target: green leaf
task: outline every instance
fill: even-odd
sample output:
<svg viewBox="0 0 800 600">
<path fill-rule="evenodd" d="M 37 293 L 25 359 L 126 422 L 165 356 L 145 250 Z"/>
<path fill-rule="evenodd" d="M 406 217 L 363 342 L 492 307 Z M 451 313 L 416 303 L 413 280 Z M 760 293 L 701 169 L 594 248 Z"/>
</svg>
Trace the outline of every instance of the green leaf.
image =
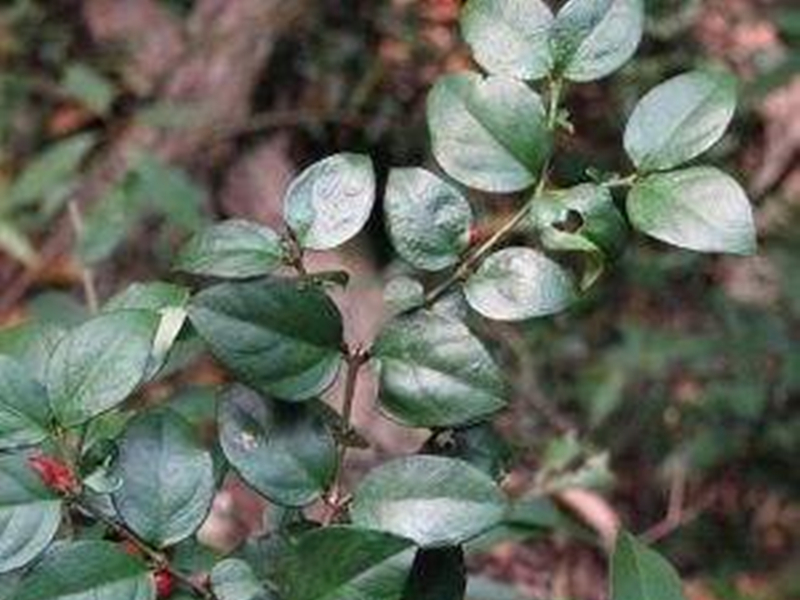
<svg viewBox="0 0 800 600">
<path fill-rule="evenodd" d="M 297 404 L 284 403 L 261 396 L 242 386 L 233 386 L 220 403 L 218 420 L 220 443 L 228 460 L 252 487 L 278 504 L 293 506 L 303 506 L 317 499 L 332 480 L 336 467 L 335 442 L 326 425 L 319 401 Z"/>
<path fill-rule="evenodd" d="M 524 189 L 534 184 L 550 151 L 550 134 L 546 126 L 545 110 L 538 95 L 521 81 L 497 76 L 483 77 L 477 74 L 465 72 L 441 77 L 430 92 L 427 103 L 427 114 L 433 154 L 447 174 L 466 185 L 489 192 L 512 192 Z"/>
<path fill-rule="evenodd" d="M 137 159 L 130 174 L 129 190 L 139 198 L 139 203 L 143 206 L 148 206 L 154 211 L 165 216 L 172 224 L 186 230 L 193 231 L 199 228 L 203 223 L 202 209 L 205 191 L 181 169 L 161 161 L 153 156 L 140 154 Z"/>
<path fill-rule="evenodd" d="M 721 252 L 745 255 L 753 254 L 756 250 L 755 228 L 750 204 L 744 191 L 735 180 L 723 172 L 711 167 L 697 167 L 678 171 L 651 175 L 638 181 L 629 194 L 627 201 L 627 212 L 633 227 L 650 236 L 673 245 L 701 252 Z"/>
<path fill-rule="evenodd" d="M 553 66 L 550 42 L 553 14 L 547 5 L 541 0 L 519 0 L 512 2 L 505 0 L 470 0 L 463 8 L 461 14 L 461 25 L 464 38 L 471 47 L 477 62 L 490 73 L 528 80 L 539 79 L 548 74 Z"/>
<path fill-rule="evenodd" d="M 146 564 L 137 558 L 119 549 L 114 543 L 102 541 L 82 541 L 73 543 L 67 542 L 57 545 L 44 556 L 23 579 L 11 600 L 155 600 L 155 589 L 153 579 Z"/>
<path fill-rule="evenodd" d="M 332 301 L 315 286 L 277 278 L 265 281 L 221 284 L 204 290 L 191 301 L 189 313 L 191 322 L 209 345 L 214 355 L 240 379 L 257 390 L 288 400 L 306 400 L 318 394 L 330 385 L 335 377 L 341 362 L 342 327 L 341 316 Z"/>
<path fill-rule="evenodd" d="M 567 308 L 576 298 L 576 288 L 571 276 L 557 263 L 538 251 L 523 247 L 509 247 L 490 255 L 467 281 L 464 289 L 467 300 L 472 308 L 487 318 L 506 321 L 515 321 L 554 314 Z"/>
<path fill-rule="evenodd" d="M 119 444 L 119 456 L 114 467 L 114 475 L 120 478 L 122 485 L 113 495 L 115 507 L 124 521 L 140 538 L 158 547 L 173 545 L 194 533 L 201 525 L 210 507 L 214 490 L 214 476 L 211 456 L 201 445 L 189 423 L 175 412 L 163 409 L 142 414 L 130 422 Z"/>
<path fill-rule="evenodd" d="M 540 234 L 543 245 L 550 251 L 573 252 L 586 256 L 582 283 L 583 288 L 589 287 L 602 272 L 606 261 L 615 259 L 623 250 L 627 240 L 628 228 L 624 218 L 617 209 L 608 188 L 593 184 L 583 184 L 570 189 L 548 192 L 534 202 L 529 213 L 529 220 L 535 230 Z"/>
<path fill-rule="evenodd" d="M 736 106 L 736 79 L 728 73 L 695 71 L 677 76 L 655 87 L 640 100 L 629 119 L 624 134 L 624 146 L 627 153 L 638 169 L 645 171 L 667 170 L 683 164 L 705 152 L 721 138 L 733 117 Z"/>
<path fill-rule="evenodd" d="M 66 93 L 74 98 L 94 113 L 100 115 L 107 114 L 114 100 L 115 92 L 111 83 L 102 75 L 89 65 L 78 63 L 72 63 L 67 67 L 62 84 L 62 87 Z"/>
<path fill-rule="evenodd" d="M 38 382 L 45 382 L 47 365 L 51 353 L 66 332 L 59 327 L 49 323 L 38 321 L 28 321 L 28 322 L 0 331 L 0 354 L 9 356 L 21 363 Z"/>
<path fill-rule="evenodd" d="M 51 355 L 47 370 L 47 388 L 52 408 L 59 422 L 65 426 L 78 425 L 124 401 L 135 389 L 144 377 L 151 352 L 152 341 L 158 324 L 158 315 L 149 311 L 125 310 L 97 316 L 69 332 L 62 338 Z"/>
<path fill-rule="evenodd" d="M 313 164 L 302 172 L 291 184 L 284 199 L 285 220 L 303 247 L 315 250 L 324 250 L 336 247 L 355 237 L 367 223 L 375 200 L 375 175 L 371 159 L 365 155 L 349 153 L 340 153 Z"/>
<path fill-rule="evenodd" d="M 143 206 L 140 197 L 131 191 L 129 183 L 123 182 L 108 190 L 89 210 L 84 219 L 84 226 L 78 240 L 78 252 L 82 261 L 87 264 L 95 264 L 110 257 L 126 238 L 143 213 Z"/>
<path fill-rule="evenodd" d="M 638 541 L 626 531 L 621 531 L 618 535 L 611 561 L 611 600 L 684 600 L 681 581 L 675 569 L 659 554 Z"/>
<path fill-rule="evenodd" d="M 167 308 L 187 306 L 190 296 L 190 290 L 185 287 L 170 283 L 159 281 L 137 282 L 131 284 L 121 292 L 109 299 L 103 307 L 103 312 L 111 312 L 123 310 L 145 310 L 157 312 Z"/>
<path fill-rule="evenodd" d="M 47 438 L 51 417 L 47 393 L 43 386 L 32 378 L 22 364 L 11 358 L 0 356 L 0 450 L 37 444 Z"/>
<path fill-rule="evenodd" d="M 506 508 L 506 502 L 500 490 L 489 476 L 466 462 L 450 458 L 418 455 L 392 460 L 371 471 L 363 480 L 355 492 L 351 512 L 352 521 L 356 526 L 383 531 L 411 539 L 423 547 L 437 547 L 460 544 L 478 535 L 499 523 Z"/>
<path fill-rule="evenodd" d="M 71 188 L 77 171 L 83 159 L 96 140 L 94 134 L 86 133 L 73 136 L 49 145 L 28 163 L 24 170 L 15 180 L 9 192 L 8 199 L 9 204 L 16 207 L 29 205 L 52 196 L 65 197 Z"/>
<path fill-rule="evenodd" d="M 425 291 L 423 285 L 417 280 L 410 277 L 402 276 L 397 276 L 388 281 L 383 290 L 383 297 L 387 310 L 391 314 L 398 314 L 423 305 L 425 301 Z"/>
<path fill-rule="evenodd" d="M 393 319 L 385 328 L 374 345 L 373 353 L 379 364 L 379 399 L 381 408 L 393 418 L 406 425 L 420 427 L 439 427 L 465 424 L 487 417 L 505 406 L 505 388 L 501 372 L 486 349 L 463 323 L 425 310 Z"/>
<path fill-rule="evenodd" d="M 413 565 L 403 596 L 403 600 L 463 600 L 466 589 L 466 569 L 464 561 L 464 550 L 460 547 L 445 547 L 441 548 L 421 549 L 417 552 Z"/>
<path fill-rule="evenodd" d="M 210 576 L 211 588 L 218 600 L 269 600 L 273 597 L 259 581 L 249 564 L 242 559 L 226 559 L 214 566 Z"/>
<path fill-rule="evenodd" d="M 58 529 L 61 521 L 61 501 L 56 494 L 47 489 L 39 477 L 28 465 L 26 458 L 21 455 L 0 455 L 0 574 L 19 568 L 31 561 L 50 544 Z"/>
<path fill-rule="evenodd" d="M 404 588 L 414 557 L 414 547 L 410 541 L 380 532 L 362 530 L 350 527 L 333 526 L 312 531 L 303 535 L 293 547 L 281 570 L 281 596 L 293 600 L 402 600 Z"/>
<path fill-rule="evenodd" d="M 496 480 L 500 479 L 506 474 L 511 452 L 510 447 L 504 438 L 496 432 L 491 423 L 480 423 L 472 426 L 440 431 L 431 436 L 424 446 L 422 452 L 461 459 L 480 469 Z"/>
<path fill-rule="evenodd" d="M 461 253 L 468 247 L 472 213 L 469 203 L 457 189 L 433 174 L 421 168 L 392 169 L 389 175 L 386 191 L 384 205 L 389 233 L 395 248 L 402 258 L 418 268 L 433 271 L 444 269 L 456 263 Z"/>
<path fill-rule="evenodd" d="M 279 235 L 266 226 L 240 219 L 233 219 L 212 226 L 195 235 L 184 247 L 178 255 L 175 268 L 188 273 L 225 278 L 249 278 L 268 274 L 281 265 L 283 258 L 283 246 Z"/>
<path fill-rule="evenodd" d="M 573 81 L 584 82 L 602 78 L 617 70 L 633 56 L 642 37 L 644 20 L 643 0 L 570 0 L 559 11 L 554 22 L 552 44 L 556 72 Z"/>
</svg>

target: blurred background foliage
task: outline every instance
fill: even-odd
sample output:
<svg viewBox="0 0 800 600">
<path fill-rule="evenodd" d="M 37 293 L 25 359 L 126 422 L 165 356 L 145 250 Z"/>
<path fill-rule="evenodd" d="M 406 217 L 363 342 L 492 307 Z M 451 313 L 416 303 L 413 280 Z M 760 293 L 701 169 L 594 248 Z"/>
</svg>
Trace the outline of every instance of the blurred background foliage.
<svg viewBox="0 0 800 600">
<path fill-rule="evenodd" d="M 759 256 L 745 259 L 701 256 L 638 240 L 585 302 L 565 316 L 485 332 L 512 376 L 518 401 L 495 428 L 514 453 L 510 487 L 521 493 L 579 488 L 584 494 L 553 494 L 559 513 L 571 514 L 570 527 L 554 516 L 554 507 L 533 504 L 504 542 L 474 549 L 470 598 L 603 598 L 603 557 L 583 540 L 580 526 L 601 531 L 617 518 L 658 543 L 688 575 L 690 599 L 800 598 L 800 470 L 800 207 L 800 7 L 776 0 L 649 0 L 647 34 L 637 59 L 610 79 L 569 90 L 565 103 L 576 134 L 561 138 L 553 179 L 566 186 L 603 173 L 626 173 L 620 138 L 626 115 L 645 90 L 675 73 L 710 63 L 724 64 L 741 78 L 740 108 L 733 128 L 710 156 L 746 185 L 755 205 L 760 238 Z M 424 114 L 426 92 L 439 74 L 471 64 L 457 33 L 458 0 L 315 0 L 287 10 L 286 3 L 254 0 L 7 0 L 0 7 L 0 309 L 6 325 L 31 316 L 65 323 L 84 318 L 81 282 L 89 273 L 103 299 L 136 279 L 167 277 L 174 249 L 189 234 L 211 220 L 235 215 L 273 223 L 280 210 L 281 191 L 293 169 L 339 149 L 370 151 L 384 177 L 390 166 L 431 163 Z M 340 259 L 360 274 L 353 286 L 379 286 L 382 272 L 398 272 L 378 215 L 366 236 Z M 476 209 L 488 216 L 505 210 L 494 198 L 474 194 Z M 201 385 L 216 380 L 202 360 L 186 378 Z M 464 444 L 478 452 L 491 442 L 480 436 Z M 229 500 L 241 509 L 248 502 L 233 494 Z"/>
</svg>

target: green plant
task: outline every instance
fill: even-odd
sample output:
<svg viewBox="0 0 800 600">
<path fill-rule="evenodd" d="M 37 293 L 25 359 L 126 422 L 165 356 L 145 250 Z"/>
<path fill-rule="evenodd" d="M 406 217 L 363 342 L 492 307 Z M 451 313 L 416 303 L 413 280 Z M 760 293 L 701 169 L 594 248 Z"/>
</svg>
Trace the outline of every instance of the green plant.
<svg viewBox="0 0 800 600">
<path fill-rule="evenodd" d="M 0 337 L 0 570 L 9 574 L 9 600 L 152 598 L 177 594 L 224 600 L 279 598 L 286 600 L 440 600 L 465 596 L 464 545 L 517 519 L 547 530 L 558 522 L 536 496 L 507 499 L 501 488 L 506 458 L 485 423 L 508 402 L 503 370 L 473 330 L 466 305 L 487 319 L 515 321 L 558 313 L 578 300 L 628 244 L 629 226 L 654 238 L 695 251 L 753 253 L 755 238 L 749 203 L 736 181 L 712 167 L 684 166 L 720 139 L 734 112 L 734 83 L 727 74 L 697 71 L 673 78 L 646 95 L 634 110 L 625 129 L 624 147 L 636 170 L 629 175 L 607 174 L 565 190 L 550 181 L 550 160 L 558 138 L 573 127 L 562 102 L 567 85 L 607 76 L 630 58 L 640 41 L 644 18 L 642 0 L 571 0 L 554 16 L 541 1 L 470 0 L 462 15 L 463 32 L 486 76 L 469 72 L 442 76 L 429 95 L 428 114 L 434 157 L 449 177 L 473 189 L 502 195 L 515 211 L 503 219 L 476 221 L 471 202 L 454 184 L 421 168 L 392 169 L 383 199 L 387 227 L 398 254 L 411 268 L 434 273 L 431 287 L 405 276 L 386 286 L 392 313 L 375 342 L 361 346 L 345 342 L 341 317 L 329 288 L 348 284 L 346 274 L 309 272 L 305 253 L 332 249 L 352 239 L 367 224 L 376 196 L 376 174 L 368 156 L 339 153 L 309 167 L 292 184 L 285 197 L 285 234 L 239 219 L 220 223 L 196 235 L 177 257 L 177 270 L 214 282 L 196 289 L 160 282 L 134 285 L 108 301 L 98 314 L 68 332 L 33 322 L 3 333 Z M 215 488 L 229 467 L 278 507 L 269 534 L 212 563 L 208 579 L 199 579 L 177 559 L 208 512 Z M 144 410 L 134 401 L 143 386 L 180 366 L 180 351 L 199 337 L 235 380 L 217 399 L 218 444 L 201 444 L 181 403 L 175 401 Z M 396 458 L 374 468 L 350 491 L 342 473 L 348 450 L 365 442 L 350 422 L 360 371 L 374 367 L 379 379 L 378 405 L 387 416 L 405 425 L 434 431 L 420 454 Z M 626 532 L 619 534 L 611 563 L 612 598 L 618 600 L 682 598 L 678 574 L 657 554 Z M 318 399 L 343 369 L 343 399 L 338 413 Z M 314 523 L 301 510 L 317 501 L 325 517 Z M 544 79 L 544 100 L 526 81 Z M 625 191 L 625 212 L 616 204 Z"/>
</svg>

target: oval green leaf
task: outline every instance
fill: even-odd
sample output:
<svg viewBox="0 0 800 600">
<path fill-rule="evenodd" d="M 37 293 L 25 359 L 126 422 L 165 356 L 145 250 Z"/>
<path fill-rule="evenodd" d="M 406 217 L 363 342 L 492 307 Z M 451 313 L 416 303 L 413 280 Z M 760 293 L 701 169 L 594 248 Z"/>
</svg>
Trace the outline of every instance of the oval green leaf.
<svg viewBox="0 0 800 600">
<path fill-rule="evenodd" d="M 201 445 L 189 423 L 175 412 L 163 409 L 142 414 L 130 422 L 119 444 L 119 455 L 114 468 L 114 474 L 122 483 L 113 495 L 114 504 L 123 521 L 142 539 L 158 547 L 166 547 L 187 538 L 200 527 L 210 507 L 214 491 L 214 475 L 211 456 Z"/>
<path fill-rule="evenodd" d="M 673 245 L 700 252 L 718 252 L 745 255 L 753 254 L 756 249 L 756 237 L 751 206 L 743 189 L 735 180 L 723 172 L 711 167 L 698 167 L 685 170 L 651 175 L 637 182 L 630 192 L 627 201 L 628 216 L 634 228 L 650 236 Z"/>
<path fill-rule="evenodd" d="M 400 256 L 410 264 L 421 269 L 435 271 L 449 267 L 457 262 L 461 253 L 468 247 L 470 227 L 472 223 L 472 211 L 468 202 L 458 190 L 432 173 L 420 168 L 392 169 L 389 175 L 384 203 L 388 230 L 394 246 Z"/>
<path fill-rule="evenodd" d="M 357 488 L 351 508 L 351 517 L 356 526 L 383 531 L 414 540 L 421 547 L 437 547 L 457 545 L 475 537 L 499 523 L 506 508 L 506 502 L 499 488 L 489 476 L 464 461 L 444 457 L 417 455 L 393 460 L 372 470 Z"/>
<path fill-rule="evenodd" d="M 155 600 L 155 585 L 147 565 L 137 558 L 119 549 L 116 544 L 102 541 L 82 541 L 78 542 L 65 542 L 54 547 L 24 577 L 10 600 Z"/>
<path fill-rule="evenodd" d="M 8 572 L 23 566 L 32 560 L 49 545 L 58 530 L 61 520 L 61 499 L 45 486 L 39 477 L 29 466 L 25 457 L 21 455 L 2 455 L 0 459 L 0 573 Z"/>
<path fill-rule="evenodd" d="M 67 333 L 58 344 L 52 354 L 47 369 L 47 389 L 54 414 L 62 425 L 70 426 L 78 425 L 124 401 L 144 378 L 150 356 L 153 339 L 159 323 L 158 314 L 148 311 L 124 310 L 99 315 Z"/>
<path fill-rule="evenodd" d="M 611 592 L 610 596 L 612 600 L 684 600 L 681 581 L 675 569 L 660 555 L 640 542 L 628 532 L 622 530 L 618 535 L 611 559 Z"/>
<path fill-rule="evenodd" d="M 332 480 L 336 467 L 335 442 L 326 424 L 321 406 L 317 401 L 301 404 L 284 403 L 261 396 L 242 386 L 234 386 L 225 394 L 219 406 L 218 418 L 220 442 L 225 456 L 248 484 L 276 503 L 291 506 L 303 506 L 316 500 Z"/>
<path fill-rule="evenodd" d="M 249 278 L 269 274 L 281 265 L 284 255 L 281 237 L 271 229 L 257 223 L 239 219 L 232 219 L 212 226 L 196 234 L 180 251 L 175 266 L 177 270 L 193 274 L 225 278 Z"/>
<path fill-rule="evenodd" d="M 357 529 L 352 527 L 334 526 L 311 531 L 303 535 L 293 547 L 279 572 L 281 580 L 280 590 L 282 597 L 298 600 L 401 600 L 408 575 L 412 565 L 415 550 L 411 541 L 381 532 Z"/>
<path fill-rule="evenodd" d="M 536 181 L 550 151 L 550 134 L 546 126 L 545 110 L 538 95 L 519 80 L 495 76 L 483 77 L 475 73 L 461 73 L 442 76 L 430 92 L 427 103 L 427 115 L 433 154 L 440 165 L 451 177 L 471 187 L 490 192 L 515 192 L 529 187 Z"/>
<path fill-rule="evenodd" d="M 349 153 L 340 153 L 313 164 L 301 173 L 291 184 L 284 199 L 284 210 L 285 220 L 303 247 L 315 250 L 327 250 L 340 245 L 354 237 L 367 224 L 375 199 L 375 175 L 371 159 L 364 155 Z"/>
<path fill-rule="evenodd" d="M 636 167 L 642 171 L 656 171 L 674 168 L 698 156 L 710 148 L 721 138 L 733 117 L 736 106 L 736 79 L 728 73 L 695 71 L 677 76 L 655 87 L 640 100 L 629 119 L 624 134 L 624 148 Z"/>
<path fill-rule="evenodd" d="M 0 355 L 0 450 L 37 444 L 47 438 L 51 419 L 51 415 L 46 390 L 42 385 L 30 377 L 27 370 L 16 360 Z"/>
<path fill-rule="evenodd" d="M 465 284 L 465 296 L 471 307 L 487 318 L 504 321 L 516 321 L 553 314 L 564 310 L 575 300 L 577 295 L 575 283 L 570 274 L 557 263 L 538 251 L 523 247 L 511 247 L 499 251 L 487 258 Z"/>
<path fill-rule="evenodd" d="M 341 316 L 332 301 L 315 285 L 281 279 L 221 284 L 202 291 L 191 302 L 189 312 L 191 322 L 210 347 L 213 354 L 243 382 L 260 391 L 287 400 L 306 400 L 318 394 L 331 384 L 337 373 L 341 360 L 342 327 Z"/>
<path fill-rule="evenodd" d="M 490 73 L 528 80 L 541 79 L 550 72 L 552 65 L 550 42 L 553 14 L 547 5 L 541 0 L 519 0 L 512 2 L 505 0 L 470 0 L 463 8 L 461 14 L 461 26 L 464 38 L 471 47 L 476 61 Z"/>
<path fill-rule="evenodd" d="M 579 82 L 592 81 L 606 76 L 617 70 L 632 57 L 641 40 L 644 22 L 644 11 L 643 0 L 570 0 L 558 12 L 553 27 L 553 50 L 556 71 L 567 79 Z"/>
<path fill-rule="evenodd" d="M 505 388 L 501 372 L 486 349 L 463 323 L 428 311 L 418 311 L 394 319 L 385 327 L 375 344 L 373 351 L 379 367 L 379 400 L 381 408 L 390 416 L 403 424 L 416 427 L 442 427 L 465 424 L 485 418 L 505 406 Z"/>
</svg>

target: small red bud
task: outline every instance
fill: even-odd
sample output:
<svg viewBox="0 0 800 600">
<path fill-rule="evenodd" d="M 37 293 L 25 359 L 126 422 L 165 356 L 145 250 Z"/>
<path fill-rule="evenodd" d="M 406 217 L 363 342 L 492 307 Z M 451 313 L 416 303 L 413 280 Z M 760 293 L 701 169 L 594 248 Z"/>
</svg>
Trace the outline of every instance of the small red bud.
<svg viewBox="0 0 800 600">
<path fill-rule="evenodd" d="M 168 598 L 173 593 L 175 585 L 173 575 L 166 569 L 161 569 L 154 572 L 153 576 L 156 588 L 157 598 L 161 599 Z"/>
<path fill-rule="evenodd" d="M 36 472 L 47 487 L 62 494 L 72 494 L 77 492 L 80 488 L 79 482 L 73 470 L 65 463 L 57 458 L 45 455 L 37 455 L 29 457 L 28 461 L 30 468 Z"/>
</svg>

